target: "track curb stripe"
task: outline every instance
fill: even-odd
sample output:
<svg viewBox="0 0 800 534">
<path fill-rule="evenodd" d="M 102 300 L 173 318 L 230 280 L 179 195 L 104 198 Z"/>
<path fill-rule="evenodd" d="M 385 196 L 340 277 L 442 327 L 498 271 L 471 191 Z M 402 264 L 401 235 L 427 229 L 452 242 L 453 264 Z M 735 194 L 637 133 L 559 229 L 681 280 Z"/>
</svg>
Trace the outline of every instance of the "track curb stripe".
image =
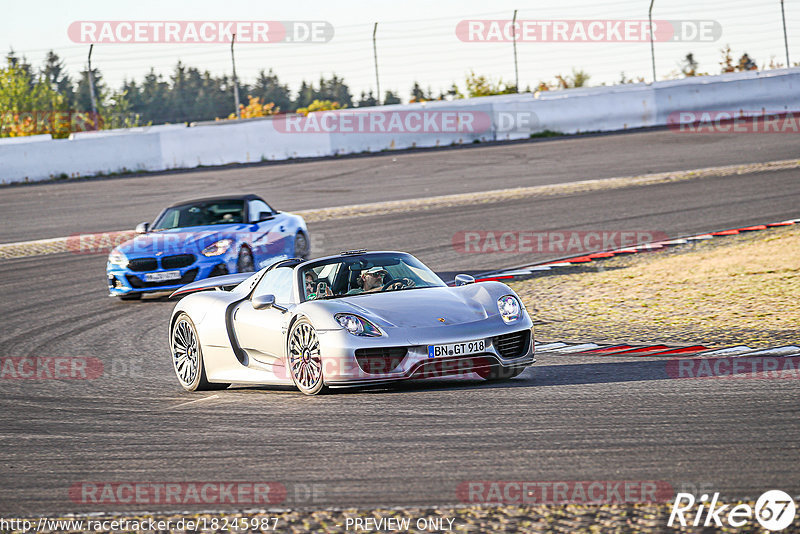
<svg viewBox="0 0 800 534">
<path fill-rule="evenodd" d="M 524 266 L 519 266 L 503 270 L 486 272 L 475 276 L 477 281 L 497 280 L 501 277 L 524 278 L 529 276 L 545 267 L 551 270 L 599 261 L 619 255 L 661 250 L 667 247 L 682 245 L 692 241 L 707 240 L 748 232 L 767 230 L 771 228 L 791 226 L 800 223 L 800 218 L 778 222 L 730 229 L 726 229 L 689 236 L 685 236 L 665 241 L 660 241 L 606 251 L 602 251 L 576 256 L 572 256 Z"/>
<path fill-rule="evenodd" d="M 562 342 L 547 342 L 535 344 L 535 352 L 564 356 L 625 356 L 648 357 L 660 356 L 683 357 L 734 357 L 732 358 L 765 356 L 778 357 L 793 357 L 800 356 L 800 346 L 790 345 L 767 348 L 756 349 L 743 345 L 729 347 L 715 348 L 702 345 L 680 346 L 671 346 L 662 344 L 654 345 L 629 345 L 625 344 L 607 345 L 585 342 L 574 343 Z"/>
</svg>

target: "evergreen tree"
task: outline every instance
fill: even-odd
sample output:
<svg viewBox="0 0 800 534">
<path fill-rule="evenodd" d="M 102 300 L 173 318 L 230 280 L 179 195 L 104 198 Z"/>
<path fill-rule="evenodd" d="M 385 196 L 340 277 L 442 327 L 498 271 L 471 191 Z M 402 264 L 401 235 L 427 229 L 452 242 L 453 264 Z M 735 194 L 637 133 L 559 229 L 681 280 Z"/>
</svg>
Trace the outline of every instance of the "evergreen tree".
<svg viewBox="0 0 800 534">
<path fill-rule="evenodd" d="M 292 106 L 290 91 L 288 85 L 280 83 L 277 75 L 270 69 L 268 73 L 261 69 L 252 90 L 252 96 L 261 98 L 262 102 L 267 103 L 272 102 L 282 111 L 288 111 Z"/>
<path fill-rule="evenodd" d="M 373 93 L 370 89 L 369 93 L 361 92 L 361 96 L 357 103 L 356 102 L 357 107 L 369 107 L 377 105 L 377 101 Z"/>
</svg>

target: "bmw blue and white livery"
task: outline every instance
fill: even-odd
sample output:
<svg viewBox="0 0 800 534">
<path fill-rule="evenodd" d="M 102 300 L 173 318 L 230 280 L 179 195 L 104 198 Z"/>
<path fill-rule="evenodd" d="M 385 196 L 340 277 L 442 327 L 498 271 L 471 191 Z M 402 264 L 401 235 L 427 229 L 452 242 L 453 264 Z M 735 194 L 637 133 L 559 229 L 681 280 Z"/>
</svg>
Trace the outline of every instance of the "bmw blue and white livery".
<svg viewBox="0 0 800 534">
<path fill-rule="evenodd" d="M 107 280 L 110 294 L 127 300 L 140 298 L 144 293 L 176 289 L 194 281 L 235 273 L 252 272 L 283 258 L 307 257 L 310 251 L 308 230 L 305 222 L 301 216 L 274 210 L 260 196 L 249 195 L 225 196 L 182 202 L 164 209 L 152 224 L 140 223 L 136 229 L 136 236 L 114 248 L 109 255 L 107 265 Z"/>
<path fill-rule="evenodd" d="M 533 323 L 518 296 L 505 284 L 493 281 L 475 283 L 474 278 L 460 274 L 452 288 L 417 259 L 407 253 L 353 251 L 314 260 L 292 259 L 279 261 L 252 275 L 233 275 L 192 283 L 175 292 L 174 296 L 187 295 L 175 306 L 169 327 L 172 364 L 180 384 L 188 390 L 220 389 L 232 384 L 293 385 L 307 395 L 319 394 L 328 388 L 380 384 L 412 379 L 458 375 L 472 379 L 477 375 L 488 380 L 513 378 L 534 362 Z"/>
</svg>

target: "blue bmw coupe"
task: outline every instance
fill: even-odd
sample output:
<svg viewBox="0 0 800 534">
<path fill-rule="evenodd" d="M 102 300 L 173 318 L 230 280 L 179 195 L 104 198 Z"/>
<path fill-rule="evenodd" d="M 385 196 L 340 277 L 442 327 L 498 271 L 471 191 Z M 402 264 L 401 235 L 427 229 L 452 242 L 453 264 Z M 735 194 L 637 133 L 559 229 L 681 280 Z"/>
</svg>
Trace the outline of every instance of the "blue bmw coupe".
<svg viewBox="0 0 800 534">
<path fill-rule="evenodd" d="M 254 271 L 281 258 L 307 258 L 310 252 L 309 233 L 304 219 L 297 215 L 274 210 L 262 199 L 255 195 L 241 195 L 202 199 L 179 203 L 163 210 L 153 224 L 141 223 L 136 227 L 136 236 L 114 248 L 109 255 L 107 265 L 108 288 L 111 295 L 127 300 L 138 299 L 145 293 L 172 290 L 197 280 L 234 273 Z"/>
</svg>

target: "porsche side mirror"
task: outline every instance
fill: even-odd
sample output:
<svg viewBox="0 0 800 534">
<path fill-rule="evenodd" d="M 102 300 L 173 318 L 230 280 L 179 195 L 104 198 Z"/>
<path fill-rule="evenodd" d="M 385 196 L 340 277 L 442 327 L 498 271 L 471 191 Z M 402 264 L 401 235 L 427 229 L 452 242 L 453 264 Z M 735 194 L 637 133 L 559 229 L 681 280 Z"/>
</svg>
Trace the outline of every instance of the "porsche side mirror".
<svg viewBox="0 0 800 534">
<path fill-rule="evenodd" d="M 146 222 L 143 222 L 138 224 L 135 228 L 135 233 L 138 234 L 145 234 L 149 232 L 150 227 L 150 223 Z"/>
<path fill-rule="evenodd" d="M 455 278 L 455 286 L 461 286 L 469 284 L 475 283 L 475 277 L 465 274 L 458 274 Z"/>
<path fill-rule="evenodd" d="M 266 309 L 274 306 L 275 302 L 275 296 L 271 294 L 262 295 L 254 296 L 251 301 L 252 305 L 254 309 Z"/>
<path fill-rule="evenodd" d="M 252 298 L 251 303 L 254 309 L 260 310 L 264 309 L 273 308 L 277 309 L 283 312 L 286 311 L 285 307 L 277 305 L 275 302 L 275 296 L 272 294 L 267 294 L 263 295 L 259 295 Z"/>
</svg>

